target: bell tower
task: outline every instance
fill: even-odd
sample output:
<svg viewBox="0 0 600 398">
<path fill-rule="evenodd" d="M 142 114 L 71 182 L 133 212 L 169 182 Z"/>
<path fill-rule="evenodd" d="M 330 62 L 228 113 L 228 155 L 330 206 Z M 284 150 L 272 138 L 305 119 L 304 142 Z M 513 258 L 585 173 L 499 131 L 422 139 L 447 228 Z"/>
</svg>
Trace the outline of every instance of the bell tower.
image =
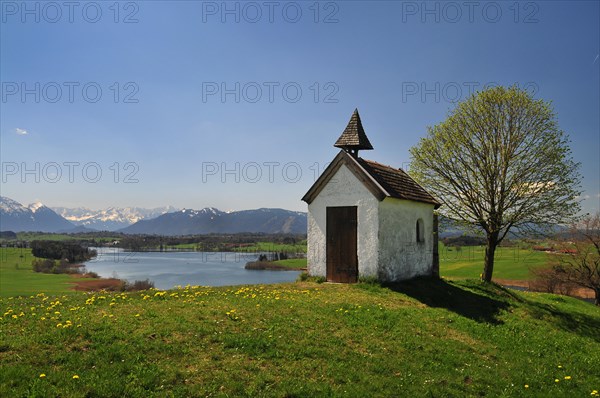
<svg viewBox="0 0 600 398">
<path fill-rule="evenodd" d="M 334 145 L 334 146 L 342 149 L 355 158 L 359 157 L 358 156 L 359 149 L 372 150 L 373 148 L 365 132 L 357 109 L 353 113 L 348 124 L 343 132 Z"/>
</svg>

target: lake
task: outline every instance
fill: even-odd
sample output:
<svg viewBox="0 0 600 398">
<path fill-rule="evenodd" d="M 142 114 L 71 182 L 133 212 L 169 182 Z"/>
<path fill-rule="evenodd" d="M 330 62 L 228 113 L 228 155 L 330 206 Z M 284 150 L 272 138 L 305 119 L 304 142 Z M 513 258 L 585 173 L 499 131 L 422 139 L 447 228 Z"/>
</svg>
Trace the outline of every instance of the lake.
<svg viewBox="0 0 600 398">
<path fill-rule="evenodd" d="M 245 262 L 258 260 L 259 253 L 207 252 L 125 252 L 121 249 L 115 248 L 95 248 L 99 256 L 88 262 L 84 263 L 87 271 L 94 272 L 100 276 L 106 278 L 114 277 L 132 282 L 136 280 L 149 280 L 153 281 L 157 289 L 170 289 L 180 285 L 224 286 L 246 284 L 269 284 L 295 281 L 301 271 L 244 270 Z"/>
</svg>

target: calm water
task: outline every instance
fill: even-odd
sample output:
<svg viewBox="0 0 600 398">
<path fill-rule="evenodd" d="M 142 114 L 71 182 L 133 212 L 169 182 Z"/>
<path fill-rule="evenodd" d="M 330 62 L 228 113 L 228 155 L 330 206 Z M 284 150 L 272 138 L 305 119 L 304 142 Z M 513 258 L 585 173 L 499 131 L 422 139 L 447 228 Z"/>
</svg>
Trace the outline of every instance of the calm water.
<svg viewBox="0 0 600 398">
<path fill-rule="evenodd" d="M 87 271 L 96 272 L 99 276 L 107 278 L 114 277 L 130 281 L 150 279 L 158 289 L 169 289 L 179 285 L 183 286 L 189 285 L 218 286 L 248 284 L 265 284 L 291 282 L 297 279 L 300 271 L 244 270 L 247 261 L 254 261 L 258 258 L 258 254 L 232 253 L 184 252 L 124 252 L 120 249 L 112 248 L 97 248 L 98 256 L 85 264 Z"/>
</svg>

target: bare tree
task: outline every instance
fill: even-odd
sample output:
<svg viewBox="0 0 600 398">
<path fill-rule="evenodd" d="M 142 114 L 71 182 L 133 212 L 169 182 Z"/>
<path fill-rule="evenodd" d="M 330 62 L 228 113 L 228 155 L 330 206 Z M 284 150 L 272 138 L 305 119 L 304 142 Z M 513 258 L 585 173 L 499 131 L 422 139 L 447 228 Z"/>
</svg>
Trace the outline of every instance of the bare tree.
<svg viewBox="0 0 600 398">
<path fill-rule="evenodd" d="M 411 151 L 411 175 L 444 204 L 438 211 L 448 218 L 484 230 L 486 237 L 486 248 L 482 280 L 491 282 L 496 248 L 512 229 L 552 227 L 558 223 L 571 223 L 581 207 L 576 199 L 580 183 L 579 164 L 572 160 L 568 137 L 558 126 L 555 114 L 549 102 L 533 99 L 529 93 L 517 88 L 494 87 L 472 95 L 452 110 L 445 121 L 428 129 L 428 134 Z"/>
<path fill-rule="evenodd" d="M 553 270 L 560 280 L 567 283 L 572 283 L 582 287 L 592 289 L 595 294 L 595 304 L 600 306 L 600 213 L 596 213 L 594 216 L 588 215 L 579 222 L 572 225 L 567 238 L 563 238 L 561 254 L 557 255 L 558 265 L 553 266 Z"/>
</svg>

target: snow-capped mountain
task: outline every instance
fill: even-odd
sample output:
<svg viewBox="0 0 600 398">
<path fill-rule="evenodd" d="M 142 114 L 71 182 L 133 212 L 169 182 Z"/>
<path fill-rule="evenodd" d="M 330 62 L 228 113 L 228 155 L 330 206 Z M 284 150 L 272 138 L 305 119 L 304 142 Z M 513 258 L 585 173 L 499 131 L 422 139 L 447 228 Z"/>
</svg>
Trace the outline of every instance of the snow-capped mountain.
<svg viewBox="0 0 600 398">
<path fill-rule="evenodd" d="M 37 202 L 26 207 L 19 203 L 9 198 L 0 196 L 0 230 L 17 232 L 26 231 L 57 232 L 67 231 L 75 228 L 75 225 L 54 212 L 53 210 L 39 202 Z"/>
<path fill-rule="evenodd" d="M 153 219 L 142 220 L 118 232 L 133 234 L 182 235 L 217 233 L 238 233 L 242 232 L 259 233 L 284 233 L 305 234 L 307 230 L 307 213 L 278 209 L 270 209 L 266 208 L 251 210 L 224 212 L 214 208 L 206 208 L 199 210 L 184 209 L 180 211 L 165 214 Z"/>
<path fill-rule="evenodd" d="M 118 207 L 110 207 L 106 209 L 94 210 L 82 207 L 76 208 L 54 207 L 52 209 L 69 221 L 76 225 L 99 230 L 113 231 L 119 229 L 124 228 L 141 220 L 154 218 L 166 213 L 177 211 L 178 209 L 170 206 L 150 209 L 135 207 L 120 208 Z"/>
<path fill-rule="evenodd" d="M 266 208 L 251 210 L 224 212 L 218 209 L 210 207 L 199 210 L 188 209 L 178 210 L 170 206 L 151 209 L 134 207 L 128 208 L 119 208 L 113 207 L 102 210 L 93 210 L 81 207 L 72 209 L 61 207 L 50 208 L 39 202 L 26 206 L 6 197 L 0 197 L 0 230 L 5 231 L 79 232 L 86 229 L 115 231 L 134 234 L 180 235 L 218 233 L 284 233 L 305 234 L 307 227 L 307 214 L 302 212 Z"/>
</svg>

